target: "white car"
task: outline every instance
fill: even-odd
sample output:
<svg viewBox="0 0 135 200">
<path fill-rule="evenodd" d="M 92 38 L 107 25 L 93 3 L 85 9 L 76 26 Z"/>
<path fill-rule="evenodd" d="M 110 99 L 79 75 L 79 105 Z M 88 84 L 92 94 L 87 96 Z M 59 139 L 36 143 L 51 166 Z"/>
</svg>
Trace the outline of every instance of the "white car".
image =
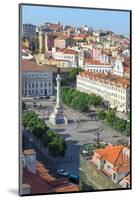
<svg viewBox="0 0 135 200">
<path fill-rule="evenodd" d="M 57 172 L 59 174 L 62 176 L 66 176 L 65 177 L 69 176 L 69 173 L 63 169 L 58 169 Z"/>
</svg>

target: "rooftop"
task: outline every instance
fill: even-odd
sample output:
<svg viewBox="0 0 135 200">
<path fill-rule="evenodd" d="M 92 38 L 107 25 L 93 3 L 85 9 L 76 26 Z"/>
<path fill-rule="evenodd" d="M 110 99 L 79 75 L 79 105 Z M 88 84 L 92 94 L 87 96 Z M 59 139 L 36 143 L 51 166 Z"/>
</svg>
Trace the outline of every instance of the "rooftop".
<svg viewBox="0 0 135 200">
<path fill-rule="evenodd" d="M 78 52 L 72 49 L 58 49 L 57 52 L 62 52 L 64 54 L 78 54 Z"/>
<path fill-rule="evenodd" d="M 98 65 L 110 66 L 108 67 L 112 66 L 110 64 L 106 64 L 102 63 L 98 60 L 92 59 L 86 59 L 85 62 L 85 64 Z"/>
<path fill-rule="evenodd" d="M 129 170 L 129 158 L 127 154 L 126 156 L 123 152 L 123 151 L 126 147 L 122 145 L 115 146 L 109 145 L 107 147 L 102 149 L 98 149 L 94 151 L 97 155 L 97 157 L 101 160 L 105 160 L 109 162 L 114 166 L 113 169 L 115 171 L 120 172 L 124 172 Z M 128 147 L 127 150 L 129 150 Z"/>
<path fill-rule="evenodd" d="M 36 161 L 36 169 L 37 173 L 35 174 L 31 173 L 26 167 L 24 168 L 23 169 L 23 184 L 29 184 L 29 185 L 31 188 L 31 193 L 34 194 L 38 193 L 42 193 L 65 192 L 79 191 L 79 189 L 78 185 L 70 183 L 69 182 L 67 178 L 56 178 L 50 174 L 49 170 L 40 162 L 38 161 Z"/>
<path fill-rule="evenodd" d="M 100 82 L 105 83 L 112 85 L 114 85 L 118 87 L 128 88 L 130 86 L 130 82 L 129 79 L 119 76 L 112 74 L 106 74 L 93 72 L 87 71 L 82 71 L 84 72 L 80 72 L 79 76 L 91 79 L 91 80 L 95 80 Z"/>
</svg>

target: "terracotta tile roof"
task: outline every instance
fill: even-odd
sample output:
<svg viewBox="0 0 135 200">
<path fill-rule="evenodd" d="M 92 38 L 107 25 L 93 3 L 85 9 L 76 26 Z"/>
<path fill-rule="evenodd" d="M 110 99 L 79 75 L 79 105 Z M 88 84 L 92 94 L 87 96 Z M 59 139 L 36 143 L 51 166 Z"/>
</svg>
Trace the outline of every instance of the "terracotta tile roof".
<svg viewBox="0 0 135 200">
<path fill-rule="evenodd" d="M 123 179 L 126 179 L 129 183 L 131 180 L 130 175 L 127 176 Z"/>
<path fill-rule="evenodd" d="M 123 149 L 126 148 L 122 145 L 114 146 L 110 146 L 110 145 L 105 148 L 101 149 L 94 150 L 97 155 L 98 159 L 102 160 L 106 160 L 111 163 L 111 164 L 115 166 L 114 167 L 113 169 L 116 171 L 124 171 L 129 169 L 129 157 L 123 154 Z"/>
<path fill-rule="evenodd" d="M 46 182 L 44 179 L 37 175 L 35 175 L 30 172 L 25 168 L 23 170 L 23 183 L 26 183 L 24 184 L 28 183 L 31 187 L 31 192 L 32 194 L 41 193 L 47 193 L 51 188 Z"/>
<path fill-rule="evenodd" d="M 111 66 L 110 64 L 106 64 L 102 63 L 98 60 L 92 59 L 86 59 L 85 62 L 85 64 L 98 65 Z"/>
<path fill-rule="evenodd" d="M 58 35 L 58 37 L 54 40 L 66 40 L 68 37 L 65 35 L 62 34 Z"/>
<path fill-rule="evenodd" d="M 59 188 L 57 188 L 53 190 L 52 191 L 60 193 L 61 192 L 75 192 L 76 190 L 76 192 L 80 190 L 79 186 L 77 185 L 75 185 L 71 184 L 73 185 L 69 185 Z"/>
<path fill-rule="evenodd" d="M 77 185 L 71 184 L 69 186 L 69 182 L 67 178 L 57 178 L 59 179 L 54 178 L 50 173 L 49 175 L 49 170 L 47 170 L 43 164 L 38 161 L 36 161 L 36 168 L 37 172 L 38 173 L 34 174 L 30 172 L 29 172 L 27 168 L 23 168 L 23 184 L 29 184 L 31 188 L 31 192 L 32 194 L 41 193 L 63 192 L 66 192 L 79 191 L 79 187 Z"/>
<path fill-rule="evenodd" d="M 58 52 L 62 52 L 64 54 L 78 54 L 78 52 L 72 49 L 60 49 L 56 51 Z"/>
<path fill-rule="evenodd" d="M 32 71 L 37 72 L 51 71 L 56 69 L 58 67 L 55 65 L 39 65 L 37 64 L 33 61 L 29 61 L 23 60 L 21 63 L 21 71 L 24 72 L 34 72 Z"/>
<path fill-rule="evenodd" d="M 79 75 L 82 77 L 88 78 L 92 80 L 95 79 L 93 80 L 108 84 L 118 86 L 116 87 L 121 87 L 126 88 L 130 86 L 130 82 L 129 79 L 122 77 L 112 74 L 106 74 L 93 72 L 87 71 L 83 71 L 82 73 L 81 71 Z"/>
</svg>

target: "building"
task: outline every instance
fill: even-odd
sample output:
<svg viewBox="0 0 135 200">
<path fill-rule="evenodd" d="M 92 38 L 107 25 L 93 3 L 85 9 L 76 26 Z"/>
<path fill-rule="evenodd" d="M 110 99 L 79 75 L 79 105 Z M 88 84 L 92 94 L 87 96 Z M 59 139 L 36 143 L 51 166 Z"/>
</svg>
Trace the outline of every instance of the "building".
<svg viewBox="0 0 135 200">
<path fill-rule="evenodd" d="M 31 39 L 35 36 L 36 30 L 36 26 L 32 24 L 26 24 L 28 23 L 24 24 L 23 23 L 22 30 L 22 37 L 27 37 Z"/>
<path fill-rule="evenodd" d="M 39 52 L 41 53 L 45 53 L 52 49 L 52 48 L 54 45 L 54 40 L 55 36 L 51 33 L 44 33 L 43 31 L 39 31 Z"/>
<path fill-rule="evenodd" d="M 22 61 L 21 66 L 22 85 L 22 96 L 49 96 L 53 94 L 53 78 L 52 71 L 50 70 L 48 65 L 37 65 L 35 62 L 31 61 Z"/>
<path fill-rule="evenodd" d="M 88 93 L 89 94 L 93 93 L 101 96 L 110 108 L 114 109 L 114 108 L 118 111 L 122 112 L 126 112 L 129 110 L 130 106 L 130 83 L 129 79 L 112 74 L 95 73 L 95 72 L 84 71 L 79 73 L 81 74 L 77 75 L 77 90 Z"/>
<path fill-rule="evenodd" d="M 64 35 L 60 34 L 59 36 L 55 38 L 54 43 L 54 47 L 61 49 L 66 48 L 67 48 L 67 47 L 69 44 L 69 40 L 66 35 Z"/>
<path fill-rule="evenodd" d="M 98 149 L 94 150 L 94 154 L 92 158 L 92 162 L 96 165 L 97 169 L 100 170 L 108 176 L 114 183 L 118 183 L 130 173 L 130 152 L 129 148 L 122 145 L 115 146 L 109 145 L 102 149 Z M 122 184 L 121 185 L 122 187 Z"/>
<path fill-rule="evenodd" d="M 67 179 L 69 178 L 55 178 L 55 176 L 50 173 L 49 169 L 45 168 L 45 166 L 40 162 L 36 160 L 36 152 L 32 149 L 28 149 L 24 151 L 22 157 L 22 161 L 27 160 L 25 163 L 25 165 L 22 165 L 22 182 L 20 190 L 21 195 L 34 194 L 54 193 L 57 192 L 57 193 L 68 192 L 72 192 L 79 191 L 79 185 L 73 184 Z M 32 169 L 30 166 L 32 161 Z M 33 174 L 33 166 L 35 170 Z"/>
<path fill-rule="evenodd" d="M 102 63 L 98 60 L 89 59 L 85 60 L 85 66 L 84 64 L 85 68 L 85 71 L 90 71 L 100 73 L 108 73 L 112 72 L 112 65 L 107 63 Z"/>
<path fill-rule="evenodd" d="M 72 67 L 77 67 L 78 65 L 78 52 L 74 50 L 70 49 L 58 49 L 56 52 L 56 48 L 53 48 L 52 51 L 52 57 L 57 60 L 63 60 L 70 61 L 72 63 Z M 80 59 L 80 64 L 81 62 L 81 57 Z"/>
<path fill-rule="evenodd" d="M 100 60 L 101 58 L 101 53 L 102 49 L 98 48 L 93 48 L 92 51 L 92 56 L 94 60 Z"/>
<path fill-rule="evenodd" d="M 130 184 L 131 186 L 130 181 L 131 183 L 130 175 L 129 175 L 125 177 L 120 181 L 119 186 L 120 184 L 122 188 L 130 188 Z"/>
</svg>

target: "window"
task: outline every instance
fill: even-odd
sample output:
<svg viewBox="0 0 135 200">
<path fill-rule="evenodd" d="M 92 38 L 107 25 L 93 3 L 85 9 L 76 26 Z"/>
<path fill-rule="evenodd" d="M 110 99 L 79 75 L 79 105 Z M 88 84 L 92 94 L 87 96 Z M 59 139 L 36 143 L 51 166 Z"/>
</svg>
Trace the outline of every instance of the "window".
<svg viewBox="0 0 135 200">
<path fill-rule="evenodd" d="M 40 85 L 41 87 L 42 89 L 42 81 Z"/>
<path fill-rule="evenodd" d="M 114 172 L 113 174 L 113 178 L 115 181 L 116 177 L 116 174 Z"/>
<path fill-rule="evenodd" d="M 38 83 L 36 83 L 36 89 L 38 87 Z"/>
<path fill-rule="evenodd" d="M 34 88 L 34 83 L 32 83 L 32 88 Z"/>
<path fill-rule="evenodd" d="M 49 87 L 51 87 L 51 82 L 49 82 Z"/>
<path fill-rule="evenodd" d="M 44 85 L 46 88 L 46 83 Z"/>
</svg>

